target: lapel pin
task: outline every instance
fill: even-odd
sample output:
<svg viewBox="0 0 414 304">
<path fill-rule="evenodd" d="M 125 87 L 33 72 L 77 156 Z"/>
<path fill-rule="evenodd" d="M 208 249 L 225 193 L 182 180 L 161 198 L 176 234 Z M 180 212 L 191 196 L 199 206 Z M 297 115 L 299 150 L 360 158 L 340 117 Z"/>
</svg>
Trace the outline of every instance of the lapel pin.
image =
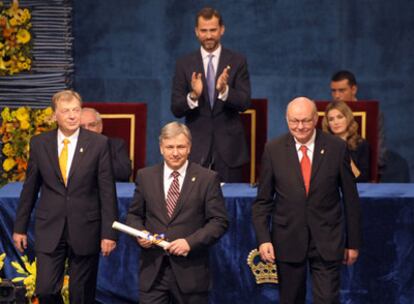
<svg viewBox="0 0 414 304">
<path fill-rule="evenodd" d="M 196 177 L 192 177 L 191 181 L 194 182 L 196 181 Z"/>
<path fill-rule="evenodd" d="M 325 152 L 323 148 L 320 152 L 321 154 L 325 154 L 323 153 Z"/>
<path fill-rule="evenodd" d="M 83 148 L 80 148 L 79 152 L 82 153 L 83 153 Z"/>
</svg>

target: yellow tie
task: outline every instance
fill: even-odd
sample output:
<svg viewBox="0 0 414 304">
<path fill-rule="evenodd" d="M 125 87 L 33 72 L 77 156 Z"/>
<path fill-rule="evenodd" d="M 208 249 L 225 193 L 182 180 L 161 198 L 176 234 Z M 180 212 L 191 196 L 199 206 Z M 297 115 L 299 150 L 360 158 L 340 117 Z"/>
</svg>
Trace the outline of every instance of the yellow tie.
<svg viewBox="0 0 414 304">
<path fill-rule="evenodd" d="M 67 139 L 64 139 L 63 142 L 64 145 L 59 157 L 59 164 L 61 172 L 65 185 L 67 184 L 67 170 L 68 152 L 68 144 L 71 142 Z"/>
</svg>

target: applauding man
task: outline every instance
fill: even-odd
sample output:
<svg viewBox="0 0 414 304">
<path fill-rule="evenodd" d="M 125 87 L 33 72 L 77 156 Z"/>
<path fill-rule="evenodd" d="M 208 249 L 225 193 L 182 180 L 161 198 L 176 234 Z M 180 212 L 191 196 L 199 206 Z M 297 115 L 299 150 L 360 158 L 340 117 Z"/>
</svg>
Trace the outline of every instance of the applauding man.
<svg viewBox="0 0 414 304">
<path fill-rule="evenodd" d="M 248 154 L 244 131 L 239 113 L 250 107 L 250 83 L 246 60 L 243 56 L 227 49 L 223 48 L 220 42 L 225 30 L 222 18 L 218 11 L 211 8 L 204 8 L 197 14 L 196 21 L 195 33 L 201 45 L 200 49 L 178 60 L 173 81 L 171 109 L 174 115 L 179 118 L 184 117 L 193 137 L 193 147 L 190 159 L 195 162 L 218 172 L 222 182 L 240 182 L 242 175 L 242 165 L 248 162 Z"/>
</svg>

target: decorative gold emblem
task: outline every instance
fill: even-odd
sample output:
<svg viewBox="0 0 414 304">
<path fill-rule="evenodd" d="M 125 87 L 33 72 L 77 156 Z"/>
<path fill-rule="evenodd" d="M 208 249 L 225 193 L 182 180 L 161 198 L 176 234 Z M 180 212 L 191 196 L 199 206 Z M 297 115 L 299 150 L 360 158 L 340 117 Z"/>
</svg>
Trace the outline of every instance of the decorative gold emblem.
<svg viewBox="0 0 414 304">
<path fill-rule="evenodd" d="M 278 277 L 277 273 L 276 264 L 272 263 L 267 263 L 263 262 L 260 258 L 259 252 L 256 248 L 249 253 L 247 259 L 247 263 L 251 270 L 254 276 L 255 276 L 256 284 L 262 284 L 267 283 L 278 284 Z"/>
</svg>

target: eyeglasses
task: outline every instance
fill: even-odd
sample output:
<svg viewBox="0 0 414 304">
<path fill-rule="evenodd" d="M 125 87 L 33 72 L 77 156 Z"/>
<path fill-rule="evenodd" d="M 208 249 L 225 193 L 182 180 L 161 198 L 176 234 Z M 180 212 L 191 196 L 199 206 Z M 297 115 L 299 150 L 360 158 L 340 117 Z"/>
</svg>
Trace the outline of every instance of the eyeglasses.
<svg viewBox="0 0 414 304">
<path fill-rule="evenodd" d="M 313 123 L 313 119 L 311 118 L 309 119 L 298 120 L 296 119 L 288 119 L 289 124 L 292 126 L 298 126 L 301 122 L 303 126 L 309 126 Z"/>
</svg>

